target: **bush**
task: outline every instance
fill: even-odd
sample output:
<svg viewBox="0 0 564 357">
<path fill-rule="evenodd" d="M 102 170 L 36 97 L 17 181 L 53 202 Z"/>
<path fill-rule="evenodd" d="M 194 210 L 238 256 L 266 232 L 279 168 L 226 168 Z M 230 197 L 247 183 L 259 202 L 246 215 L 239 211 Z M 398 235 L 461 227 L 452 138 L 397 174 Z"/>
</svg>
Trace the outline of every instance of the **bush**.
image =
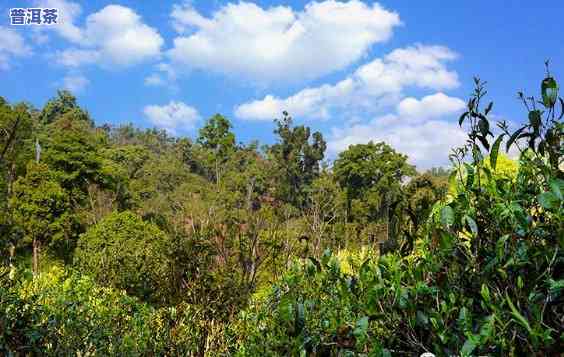
<svg viewBox="0 0 564 357">
<path fill-rule="evenodd" d="M 37 353 L 43 355 L 75 355 L 80 352 L 101 355 L 140 355 L 149 350 L 157 350 L 158 346 L 152 338 L 151 317 L 154 309 L 132 297 L 127 296 L 124 292 L 98 286 L 91 278 L 57 268 L 54 268 L 34 279 L 29 276 L 21 281 L 8 283 L 6 279 L 0 287 L 0 312 L 2 316 L 0 328 L 0 353 Z"/>
<path fill-rule="evenodd" d="M 0 348 L 0 354 L 35 354 L 52 356 L 71 355 L 128 356 L 151 355 L 180 355 L 193 356 L 226 354 L 229 340 L 225 334 L 225 324 L 219 321 L 209 321 L 205 309 L 182 303 L 174 307 L 155 308 L 119 290 L 100 286 L 91 278 L 74 271 L 64 270 L 60 267 L 53 267 L 33 279 L 30 271 L 21 271 L 10 277 L 8 269 L 0 268 Z"/>
<path fill-rule="evenodd" d="M 95 280 L 104 285 L 124 289 L 130 294 L 151 302 L 166 302 L 173 292 L 170 256 L 172 247 L 169 238 L 155 225 L 144 221 L 132 212 L 127 211 L 122 213 L 115 212 L 109 215 L 81 236 L 78 245 L 74 258 L 74 264 L 81 272 L 91 275 Z"/>
</svg>

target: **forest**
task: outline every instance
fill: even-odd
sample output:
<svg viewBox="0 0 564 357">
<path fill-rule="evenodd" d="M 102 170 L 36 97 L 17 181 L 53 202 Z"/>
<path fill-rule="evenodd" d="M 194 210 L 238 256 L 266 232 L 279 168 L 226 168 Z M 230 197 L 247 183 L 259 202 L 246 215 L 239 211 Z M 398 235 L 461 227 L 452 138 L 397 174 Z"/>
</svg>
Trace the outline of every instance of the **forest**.
<svg viewBox="0 0 564 357">
<path fill-rule="evenodd" d="M 564 351 L 563 123 L 564 106 L 556 79 L 548 71 L 535 94 L 519 93 L 515 105 L 521 106 L 524 120 L 516 127 L 491 119 L 493 105 L 485 83 L 479 79 L 458 122 L 467 132 L 467 143 L 449 153 L 452 166 L 420 172 L 409 163 L 409 158 L 382 141 L 352 145 L 329 163 L 323 135 L 295 122 L 286 111 L 274 123 L 275 144 L 239 143 L 228 118 L 218 114 L 206 120 L 194 139 L 171 136 L 164 130 L 104 125 L 99 126 L 71 93 L 62 89 L 41 108 L 0 100 L 0 354 L 10 356 L 50 355 L 55 356 L 374 356 L 419 355 L 427 351 L 439 356 L 460 355 L 554 356 Z"/>
</svg>

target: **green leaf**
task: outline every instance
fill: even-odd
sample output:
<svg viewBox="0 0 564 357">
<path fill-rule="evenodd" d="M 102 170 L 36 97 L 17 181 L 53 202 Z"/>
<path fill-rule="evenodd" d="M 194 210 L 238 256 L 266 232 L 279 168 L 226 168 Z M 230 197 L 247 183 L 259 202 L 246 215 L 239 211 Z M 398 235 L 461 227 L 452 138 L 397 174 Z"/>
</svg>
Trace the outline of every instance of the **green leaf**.
<svg viewBox="0 0 564 357">
<path fill-rule="evenodd" d="M 493 102 L 490 102 L 486 109 L 485 110 L 485 115 L 488 115 L 491 110 L 492 110 L 493 106 Z"/>
<path fill-rule="evenodd" d="M 482 284 L 481 290 L 480 293 L 484 301 L 489 304 L 490 302 L 490 294 L 489 289 L 486 284 Z"/>
<path fill-rule="evenodd" d="M 441 209 L 440 216 L 442 225 L 448 229 L 449 228 L 454 224 L 455 218 L 454 210 L 450 206 L 446 206 Z"/>
<path fill-rule="evenodd" d="M 477 98 L 471 98 L 468 103 L 468 107 L 469 111 L 473 111 L 475 105 L 476 99 Z"/>
<path fill-rule="evenodd" d="M 465 342 L 460 352 L 461 356 L 470 356 L 474 350 L 477 346 L 478 342 L 479 342 L 477 337 L 473 335 L 471 335 Z"/>
<path fill-rule="evenodd" d="M 521 276 L 518 276 L 517 281 L 517 286 L 519 289 L 523 289 L 524 284 L 523 280 Z"/>
<path fill-rule="evenodd" d="M 478 135 L 477 137 L 482 144 L 486 150 L 489 150 L 489 144 L 487 138 L 484 136 L 482 136 Z"/>
<path fill-rule="evenodd" d="M 461 126 L 467 116 L 468 116 L 469 112 L 464 112 L 459 118 L 459 126 Z"/>
<path fill-rule="evenodd" d="M 302 331 L 305 325 L 305 312 L 304 305 L 301 303 L 297 305 L 297 309 L 295 311 L 295 331 L 299 333 Z"/>
<path fill-rule="evenodd" d="M 500 145 L 502 141 L 505 134 L 501 134 L 496 140 L 494 143 L 490 152 L 490 163 L 493 170 L 497 169 L 496 168 L 498 154 Z"/>
<path fill-rule="evenodd" d="M 425 313 L 419 310 L 418 309 L 416 316 L 417 323 L 421 326 L 425 326 L 429 324 L 429 319 Z"/>
<path fill-rule="evenodd" d="M 558 200 L 556 196 L 551 192 L 544 192 L 537 196 L 538 201 L 542 207 L 546 209 L 550 209 L 554 207 Z"/>
<path fill-rule="evenodd" d="M 369 325 L 369 317 L 365 316 L 363 317 L 357 321 L 355 329 L 354 328 L 353 334 L 357 337 L 363 336 L 367 333 Z"/>
<path fill-rule="evenodd" d="M 492 314 L 485 319 L 484 323 L 481 327 L 479 333 L 480 343 L 484 343 L 490 339 L 494 334 L 494 330 L 495 314 Z"/>
<path fill-rule="evenodd" d="M 456 187 L 457 179 L 458 170 L 454 169 L 453 169 L 449 176 L 448 180 L 450 188 L 451 187 Z"/>
<path fill-rule="evenodd" d="M 564 180 L 556 178 L 550 180 L 549 184 L 551 188 L 551 191 L 558 200 L 563 200 L 564 182 Z"/>
<path fill-rule="evenodd" d="M 483 118 L 481 118 L 478 122 L 478 127 L 483 137 L 486 137 L 489 132 L 489 122 L 487 119 Z"/>
<path fill-rule="evenodd" d="M 511 146 L 524 129 L 526 129 L 526 126 L 524 126 L 513 133 L 510 137 L 506 144 L 506 151 L 508 152 Z"/>
<path fill-rule="evenodd" d="M 326 248 L 321 258 L 321 262 L 324 266 L 328 266 L 328 264 L 331 258 L 332 254 L 331 250 L 328 248 Z"/>
<path fill-rule="evenodd" d="M 541 87 L 541 91 L 543 100 L 543 104 L 548 108 L 552 108 L 555 104 L 557 99 L 558 87 L 557 83 L 554 78 L 550 77 L 546 77 L 542 82 Z"/>
<path fill-rule="evenodd" d="M 564 279 L 556 280 L 550 279 L 549 281 L 550 287 L 549 285 L 549 290 L 551 295 L 559 296 L 564 290 Z"/>
<path fill-rule="evenodd" d="M 482 162 L 483 160 L 483 156 L 480 149 L 478 145 L 473 145 L 472 150 L 472 154 L 475 161 L 476 162 Z"/>
<path fill-rule="evenodd" d="M 465 215 L 464 218 L 470 229 L 473 234 L 476 235 L 478 234 L 478 228 L 477 224 L 471 216 Z"/>
<path fill-rule="evenodd" d="M 532 334 L 532 331 L 530 325 L 528 321 L 516 308 L 509 297 L 506 292 L 506 300 L 511 310 L 511 313 L 515 321 L 520 325 L 526 329 L 529 334 Z"/>
<path fill-rule="evenodd" d="M 535 132 L 538 132 L 542 121 L 541 117 L 541 113 L 542 114 L 540 110 L 534 110 L 530 111 L 528 116 L 530 125 L 532 126 Z"/>
</svg>

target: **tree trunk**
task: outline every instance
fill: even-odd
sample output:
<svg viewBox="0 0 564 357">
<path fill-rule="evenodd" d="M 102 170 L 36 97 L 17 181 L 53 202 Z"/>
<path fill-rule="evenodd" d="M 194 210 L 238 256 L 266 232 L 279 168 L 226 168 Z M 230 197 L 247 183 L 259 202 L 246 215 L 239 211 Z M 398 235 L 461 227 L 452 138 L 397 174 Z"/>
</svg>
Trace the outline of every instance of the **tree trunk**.
<svg viewBox="0 0 564 357">
<path fill-rule="evenodd" d="M 37 276 L 39 272 L 39 261 L 40 247 L 40 243 L 38 239 L 34 237 L 33 242 L 33 256 L 32 260 L 33 268 L 33 276 Z"/>
</svg>

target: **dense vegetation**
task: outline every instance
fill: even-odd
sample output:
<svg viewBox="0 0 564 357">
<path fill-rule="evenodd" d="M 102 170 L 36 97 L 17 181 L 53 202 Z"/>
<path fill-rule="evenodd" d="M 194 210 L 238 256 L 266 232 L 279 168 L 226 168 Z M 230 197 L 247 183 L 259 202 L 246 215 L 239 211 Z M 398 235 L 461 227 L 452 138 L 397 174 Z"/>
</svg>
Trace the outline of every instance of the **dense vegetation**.
<svg viewBox="0 0 564 357">
<path fill-rule="evenodd" d="M 493 104 L 484 105 L 486 91 L 480 80 L 459 123 L 468 130 L 467 144 L 451 152 L 452 167 L 420 173 L 408 163 L 408 158 L 383 142 L 352 145 L 329 166 L 324 162 L 326 144 L 321 134 L 295 124 L 287 112 L 275 123 L 276 144 L 266 146 L 238 144 L 230 122 L 219 114 L 206 121 L 196 140 L 171 137 L 163 131 L 96 125 L 69 92 L 61 91 L 39 111 L 26 103 L 11 104 L 0 99 L 0 354 L 91 355 L 379 356 L 416 354 L 428 351 L 443 355 L 555 355 L 564 349 L 564 327 L 563 125 L 564 101 L 558 97 L 557 81 L 547 73 L 539 98 L 521 96 L 528 120 L 514 132 L 502 121 L 494 131 L 490 116 Z M 514 161 L 503 152 L 515 147 L 520 154 Z"/>
</svg>

